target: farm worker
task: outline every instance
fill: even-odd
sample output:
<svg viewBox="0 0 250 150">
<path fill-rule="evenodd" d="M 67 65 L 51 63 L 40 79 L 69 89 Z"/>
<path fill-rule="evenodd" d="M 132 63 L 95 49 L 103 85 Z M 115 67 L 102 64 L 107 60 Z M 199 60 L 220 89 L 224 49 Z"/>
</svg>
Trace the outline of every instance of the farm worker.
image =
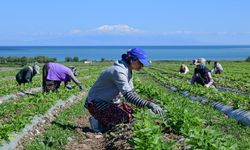
<svg viewBox="0 0 250 150">
<path fill-rule="evenodd" d="M 40 67 L 37 65 L 33 65 L 35 66 L 29 66 L 22 69 L 16 74 L 16 80 L 20 86 L 23 82 L 23 84 L 30 82 L 32 82 L 32 78 L 37 74 L 39 74 Z"/>
<path fill-rule="evenodd" d="M 184 64 L 182 64 L 179 70 L 179 73 L 187 74 L 189 71 L 188 67 Z"/>
<path fill-rule="evenodd" d="M 56 90 L 60 87 L 61 82 L 63 81 L 66 88 L 71 89 L 72 89 L 71 85 L 68 83 L 72 80 L 82 91 L 82 86 L 75 76 L 77 76 L 77 72 L 75 67 L 67 67 L 61 64 L 55 63 L 50 62 L 50 63 L 45 64 L 43 68 L 43 92 L 55 91 Z"/>
<path fill-rule="evenodd" d="M 214 84 L 213 81 L 212 77 L 211 72 L 205 65 L 206 61 L 204 58 L 199 58 L 193 63 L 196 65 L 196 69 L 195 67 L 194 72 L 191 80 L 191 84 L 197 83 L 203 85 L 201 86 L 209 87 L 213 85 Z"/>
<path fill-rule="evenodd" d="M 214 67 L 212 71 L 213 72 L 216 74 L 221 74 L 223 71 L 222 65 L 216 61 L 214 63 Z"/>
<path fill-rule="evenodd" d="M 196 59 L 194 60 L 192 60 L 192 64 L 190 65 L 195 65 L 195 62 L 198 60 Z"/>
<path fill-rule="evenodd" d="M 129 103 L 133 104 L 138 107 L 144 107 L 146 106 L 152 110 L 156 114 L 162 115 L 163 111 L 161 107 L 154 103 L 140 98 L 134 90 L 132 79 L 132 70 L 140 71 L 144 66 L 150 65 L 146 53 L 140 48 L 133 48 L 128 50 L 126 54 L 123 54 L 121 60 L 116 61 L 112 66 L 103 71 L 97 80 L 91 88 L 89 92 L 84 105 L 89 111 L 92 116 L 89 120 L 92 129 L 96 132 L 102 132 L 106 131 L 110 129 L 115 125 L 121 123 L 130 123 L 132 119 L 132 109 Z M 122 95 L 128 103 L 123 102 L 119 99 Z"/>
</svg>

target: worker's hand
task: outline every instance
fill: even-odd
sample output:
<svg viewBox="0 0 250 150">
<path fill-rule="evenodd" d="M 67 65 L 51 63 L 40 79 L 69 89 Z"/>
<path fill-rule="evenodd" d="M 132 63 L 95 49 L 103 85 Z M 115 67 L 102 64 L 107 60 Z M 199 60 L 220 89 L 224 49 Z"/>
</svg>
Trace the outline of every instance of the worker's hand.
<svg viewBox="0 0 250 150">
<path fill-rule="evenodd" d="M 203 85 L 208 88 L 210 86 L 207 84 Z"/>
<path fill-rule="evenodd" d="M 79 85 L 79 89 L 82 90 L 83 89 L 82 86 L 83 85 Z"/>
<path fill-rule="evenodd" d="M 67 89 L 72 89 L 72 86 L 68 84 L 66 86 Z"/>
<path fill-rule="evenodd" d="M 149 107 L 155 114 L 159 114 L 161 117 L 163 112 L 162 108 L 158 105 L 152 102 L 150 102 Z"/>
</svg>

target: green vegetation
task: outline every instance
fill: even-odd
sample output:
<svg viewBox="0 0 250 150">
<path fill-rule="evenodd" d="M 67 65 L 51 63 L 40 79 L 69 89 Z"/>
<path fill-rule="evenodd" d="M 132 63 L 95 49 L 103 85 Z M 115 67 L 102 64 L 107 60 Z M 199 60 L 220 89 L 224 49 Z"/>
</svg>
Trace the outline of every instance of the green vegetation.
<svg viewBox="0 0 250 150">
<path fill-rule="evenodd" d="M 28 63 L 32 63 L 36 62 L 40 63 L 55 62 L 56 60 L 56 58 L 50 58 L 46 56 L 29 57 L 28 57 L 25 56 L 21 57 L 0 57 L 0 63 L 3 64 L 10 65 L 12 64 L 24 66 L 28 64 Z"/>
<path fill-rule="evenodd" d="M 133 134 L 131 143 L 135 149 L 235 149 L 250 149 L 250 127 L 228 117 L 216 110 L 210 105 L 203 105 L 196 101 L 192 101 L 180 93 L 182 91 L 187 91 L 195 96 L 201 96 L 210 101 L 218 101 L 231 106 L 249 111 L 250 107 L 249 102 L 250 98 L 250 94 L 244 94 L 207 88 L 197 85 L 190 85 L 189 80 L 191 79 L 194 66 L 190 65 L 190 62 L 172 61 L 160 61 L 158 62 L 153 62 L 151 66 L 138 73 L 134 73 L 134 85 L 137 92 L 141 97 L 155 102 L 161 105 L 165 109 L 164 116 L 154 115 L 147 109 L 136 109 L 134 115 L 135 121 L 132 128 Z M 79 89 L 72 83 L 75 88 L 72 90 L 68 90 L 61 85 L 60 90 L 55 93 L 28 95 L 15 100 L 6 102 L 1 104 L 0 117 L 0 143 L 11 140 L 13 134 L 20 131 L 38 114 L 43 114 L 48 110 L 60 99 L 65 100 L 73 94 L 75 95 L 79 94 Z M 24 149 L 65 149 L 65 145 L 67 145 L 71 138 L 75 139 L 88 138 L 79 136 L 75 131 L 77 127 L 76 120 L 86 114 L 86 111 L 81 104 L 84 99 L 65 110 L 48 126 L 44 132 L 24 145 Z M 250 92 L 250 67 L 247 61 L 221 61 L 224 70 L 223 74 L 219 75 L 213 74 L 213 78 L 218 86 L 246 92 Z M 95 62 L 89 64 L 85 64 L 81 62 L 63 62 L 68 66 L 76 66 L 79 72 L 78 78 L 85 86 L 84 90 L 89 89 L 103 70 L 113 63 L 109 61 Z M 0 75 L 6 79 L 0 81 L 1 86 L 0 89 L 0 96 L 4 96 L 21 90 L 16 85 L 14 78 L 16 72 L 10 71 L 0 72 Z M 41 86 L 41 75 L 33 78 L 33 83 L 23 86 L 22 89 L 27 89 Z M 187 64 L 190 70 L 190 74 L 178 74 L 179 67 L 183 63 Z M 177 90 L 173 91 L 161 85 L 175 86 Z M 206 67 L 212 68 L 212 63 Z"/>
<path fill-rule="evenodd" d="M 86 114 L 86 110 L 82 108 L 82 101 L 73 105 L 69 108 L 64 111 L 59 115 L 57 119 L 52 122 L 52 125 L 47 128 L 45 133 L 41 135 L 38 136 L 35 140 L 30 142 L 31 143 L 27 143 L 24 149 L 30 150 L 39 149 L 64 149 L 69 139 L 73 137 L 75 133 L 74 129 L 78 127 L 77 126 L 75 122 L 76 119 Z"/>
</svg>

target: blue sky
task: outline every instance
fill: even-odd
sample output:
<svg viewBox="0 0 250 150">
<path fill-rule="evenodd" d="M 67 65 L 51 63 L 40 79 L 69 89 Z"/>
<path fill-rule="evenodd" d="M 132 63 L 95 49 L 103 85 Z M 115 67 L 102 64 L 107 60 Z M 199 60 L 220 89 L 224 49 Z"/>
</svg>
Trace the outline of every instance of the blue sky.
<svg viewBox="0 0 250 150">
<path fill-rule="evenodd" d="M 200 0 L 131 0 L 122 1 L 116 0 L 106 0 L 104 1 L 98 0 L 30 0 L 7 0 L 1 1 L 0 8 L 0 45 L 250 45 L 250 12 L 249 8 L 250 4 L 250 0 L 208 0 L 204 1 Z"/>
</svg>

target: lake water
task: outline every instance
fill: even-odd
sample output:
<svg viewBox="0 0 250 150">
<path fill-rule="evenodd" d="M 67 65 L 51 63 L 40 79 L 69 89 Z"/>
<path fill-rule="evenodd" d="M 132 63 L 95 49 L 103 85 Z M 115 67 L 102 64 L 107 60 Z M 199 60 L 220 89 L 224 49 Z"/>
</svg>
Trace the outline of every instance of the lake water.
<svg viewBox="0 0 250 150">
<path fill-rule="evenodd" d="M 112 60 L 120 59 L 121 54 L 126 52 L 129 48 L 136 47 L 140 47 L 144 49 L 148 54 L 149 58 L 152 60 L 192 60 L 199 57 L 203 57 L 207 59 L 214 60 L 245 60 L 250 54 L 250 46 L 0 46 L 0 56 L 17 56 L 19 57 L 24 56 L 28 57 L 39 56 L 46 56 L 56 58 L 60 61 L 64 61 L 66 56 L 73 57 L 77 56 L 81 59 L 95 60 L 99 60 L 102 58 Z"/>
</svg>

